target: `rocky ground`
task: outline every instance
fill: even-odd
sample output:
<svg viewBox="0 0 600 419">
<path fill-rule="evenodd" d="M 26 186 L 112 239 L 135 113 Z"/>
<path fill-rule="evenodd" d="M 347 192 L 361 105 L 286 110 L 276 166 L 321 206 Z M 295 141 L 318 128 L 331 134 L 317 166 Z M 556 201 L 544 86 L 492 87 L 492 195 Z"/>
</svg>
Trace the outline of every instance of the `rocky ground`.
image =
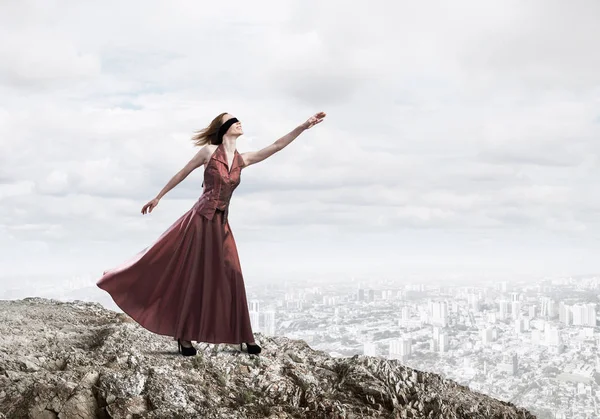
<svg viewBox="0 0 600 419">
<path fill-rule="evenodd" d="M 0 301 L 0 418 L 68 419 L 91 418 L 451 418 L 535 418 L 525 410 L 471 391 L 467 388 L 433 374 L 420 372 L 403 366 L 399 362 L 371 357 L 332 358 L 323 352 L 313 350 L 304 342 L 281 337 L 266 337 L 256 333 L 256 341 L 264 347 L 260 356 L 250 355 L 230 345 L 197 344 L 198 356 L 185 358 L 177 353 L 177 343 L 171 338 L 152 334 L 139 326 L 125 315 L 107 310 L 98 304 L 78 302 L 67 303 L 36 298 L 14 301 Z"/>
</svg>

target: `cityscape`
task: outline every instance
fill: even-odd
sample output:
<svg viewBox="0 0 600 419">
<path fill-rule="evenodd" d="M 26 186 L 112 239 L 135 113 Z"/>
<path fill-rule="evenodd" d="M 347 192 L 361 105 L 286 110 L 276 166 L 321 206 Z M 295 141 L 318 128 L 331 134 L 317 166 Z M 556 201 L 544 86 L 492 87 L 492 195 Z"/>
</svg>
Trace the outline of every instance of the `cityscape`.
<svg viewBox="0 0 600 419">
<path fill-rule="evenodd" d="M 400 360 L 410 367 L 439 374 L 469 387 L 474 390 L 528 409 L 542 419 L 583 419 L 600 417 L 598 406 L 600 399 L 600 356 L 600 333 L 596 326 L 600 276 L 577 278 L 572 277 L 518 282 L 503 281 L 479 286 L 415 284 L 393 286 L 387 281 L 350 281 L 345 285 L 311 285 L 305 280 L 296 283 L 272 284 L 268 287 L 249 287 L 249 304 L 254 331 L 305 340 L 312 348 L 327 352 L 333 356 L 367 355 Z"/>
</svg>

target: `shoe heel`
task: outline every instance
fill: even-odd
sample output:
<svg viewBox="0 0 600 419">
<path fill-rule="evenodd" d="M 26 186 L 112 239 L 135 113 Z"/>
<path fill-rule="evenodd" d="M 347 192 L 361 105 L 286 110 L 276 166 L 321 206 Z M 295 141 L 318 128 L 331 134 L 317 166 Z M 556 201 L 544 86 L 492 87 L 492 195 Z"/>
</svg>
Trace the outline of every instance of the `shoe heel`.
<svg viewBox="0 0 600 419">
<path fill-rule="evenodd" d="M 197 350 L 193 345 L 190 347 L 186 347 L 182 345 L 180 339 L 178 339 L 178 351 L 184 356 L 193 356 L 197 354 Z"/>
<path fill-rule="evenodd" d="M 247 351 L 250 355 L 251 354 L 257 355 L 261 353 L 262 348 L 258 345 L 254 344 L 250 345 L 251 344 L 246 343 L 247 347 Z"/>
</svg>

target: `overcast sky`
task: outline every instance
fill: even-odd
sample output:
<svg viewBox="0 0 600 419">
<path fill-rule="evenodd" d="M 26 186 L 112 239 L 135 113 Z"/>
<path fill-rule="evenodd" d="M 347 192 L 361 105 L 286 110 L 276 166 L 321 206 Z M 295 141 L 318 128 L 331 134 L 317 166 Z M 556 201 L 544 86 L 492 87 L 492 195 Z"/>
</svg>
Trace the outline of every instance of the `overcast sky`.
<svg viewBox="0 0 600 419">
<path fill-rule="evenodd" d="M 0 1 L 0 191 L 0 276 L 21 273 L 88 273 L 93 276 L 124 261 L 154 241 L 176 219 L 190 209 L 201 193 L 202 169 L 198 169 L 162 200 L 151 215 L 141 216 L 140 210 L 196 152 L 189 137 L 222 111 L 230 112 L 242 121 L 246 135 L 237 140 L 240 153 L 269 145 L 320 110 L 328 113 L 327 119 L 271 158 L 245 170 L 231 202 L 230 219 L 246 280 L 319 272 L 358 275 L 402 276 L 405 272 L 470 272 L 480 275 L 491 272 L 580 273 L 600 270 L 600 193 L 600 4 L 597 0 L 461 1 L 230 1 L 224 2 L 139 0 L 90 2 L 41 0 Z"/>
</svg>

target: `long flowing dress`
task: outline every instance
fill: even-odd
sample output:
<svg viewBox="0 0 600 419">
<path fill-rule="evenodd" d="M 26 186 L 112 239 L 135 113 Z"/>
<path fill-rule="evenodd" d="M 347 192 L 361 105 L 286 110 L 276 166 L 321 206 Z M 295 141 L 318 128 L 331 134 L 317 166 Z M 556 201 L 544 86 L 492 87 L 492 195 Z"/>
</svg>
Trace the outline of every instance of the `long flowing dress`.
<svg viewBox="0 0 600 419">
<path fill-rule="evenodd" d="M 241 171 L 244 166 L 243 157 L 235 150 L 233 161 L 229 169 L 224 144 L 219 144 L 204 171 L 204 191 L 196 203 L 161 235 L 154 243 L 123 264 L 104 273 L 97 286 L 109 293 L 117 305 L 134 320 L 145 328 L 155 333 L 189 341 L 237 344 L 244 342 L 254 342 L 243 277 L 235 241 L 228 222 L 229 203 L 233 192 L 240 182 Z"/>
</svg>

